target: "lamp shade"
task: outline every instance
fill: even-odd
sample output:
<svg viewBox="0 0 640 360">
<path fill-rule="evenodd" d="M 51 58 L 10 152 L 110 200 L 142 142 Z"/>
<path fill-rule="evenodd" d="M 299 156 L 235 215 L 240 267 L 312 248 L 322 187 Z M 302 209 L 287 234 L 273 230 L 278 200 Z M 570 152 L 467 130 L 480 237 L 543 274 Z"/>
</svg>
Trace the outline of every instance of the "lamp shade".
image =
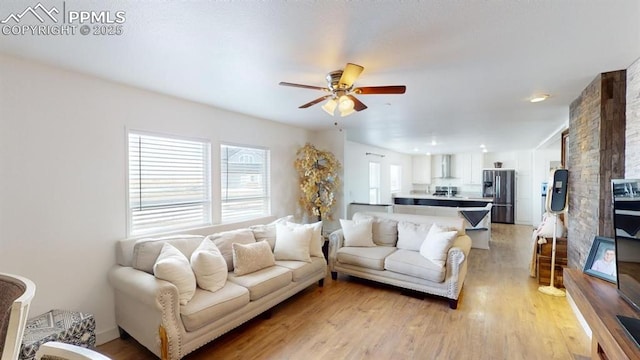
<svg viewBox="0 0 640 360">
<path fill-rule="evenodd" d="M 329 99 L 323 106 L 322 104 L 322 109 L 326 112 L 332 116 L 334 115 L 334 112 L 338 104 L 337 103 L 334 99 Z"/>
<path fill-rule="evenodd" d="M 338 103 L 338 109 L 342 112 L 344 112 L 348 110 L 353 110 L 354 106 L 354 102 L 348 96 L 344 95 L 339 98 Z"/>
<path fill-rule="evenodd" d="M 352 107 L 351 109 L 347 109 L 343 111 L 341 109 L 340 113 L 341 117 L 345 117 L 355 112 L 355 111 Z"/>
</svg>

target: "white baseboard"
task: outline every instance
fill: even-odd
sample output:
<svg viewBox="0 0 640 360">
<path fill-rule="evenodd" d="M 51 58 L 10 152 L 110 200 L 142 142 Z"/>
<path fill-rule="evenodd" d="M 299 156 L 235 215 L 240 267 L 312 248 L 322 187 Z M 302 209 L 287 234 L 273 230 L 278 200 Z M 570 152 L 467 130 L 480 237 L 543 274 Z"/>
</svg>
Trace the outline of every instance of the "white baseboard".
<svg viewBox="0 0 640 360">
<path fill-rule="evenodd" d="M 583 316 L 580 312 L 575 303 L 568 292 L 566 292 L 566 297 L 569 304 L 583 329 L 589 338 L 590 339 L 592 339 L 592 332 L 586 321 Z"/>
<path fill-rule="evenodd" d="M 109 329 L 105 331 L 99 332 L 96 333 L 96 345 L 101 345 L 108 342 L 113 340 L 119 337 L 119 332 L 117 328 L 118 327 L 110 329 Z"/>
</svg>

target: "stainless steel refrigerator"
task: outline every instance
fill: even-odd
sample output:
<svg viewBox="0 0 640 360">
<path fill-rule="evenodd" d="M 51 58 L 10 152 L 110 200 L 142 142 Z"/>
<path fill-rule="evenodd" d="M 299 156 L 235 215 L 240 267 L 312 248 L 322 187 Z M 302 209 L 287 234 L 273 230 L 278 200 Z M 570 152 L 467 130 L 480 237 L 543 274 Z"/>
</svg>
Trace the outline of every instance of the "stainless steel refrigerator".
<svg viewBox="0 0 640 360">
<path fill-rule="evenodd" d="M 483 197 L 493 197 L 492 218 L 492 222 L 514 224 L 515 192 L 515 170 L 483 170 Z"/>
</svg>

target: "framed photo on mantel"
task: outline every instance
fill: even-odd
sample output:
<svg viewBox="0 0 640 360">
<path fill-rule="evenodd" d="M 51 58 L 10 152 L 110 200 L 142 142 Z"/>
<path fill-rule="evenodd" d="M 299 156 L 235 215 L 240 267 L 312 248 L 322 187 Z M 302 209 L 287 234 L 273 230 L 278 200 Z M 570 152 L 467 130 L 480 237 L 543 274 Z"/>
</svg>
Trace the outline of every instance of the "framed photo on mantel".
<svg viewBox="0 0 640 360">
<path fill-rule="evenodd" d="M 614 239 L 597 236 L 594 239 L 589 255 L 585 263 L 584 269 L 584 273 L 616 284 L 617 270 L 616 272 L 615 249 Z"/>
</svg>

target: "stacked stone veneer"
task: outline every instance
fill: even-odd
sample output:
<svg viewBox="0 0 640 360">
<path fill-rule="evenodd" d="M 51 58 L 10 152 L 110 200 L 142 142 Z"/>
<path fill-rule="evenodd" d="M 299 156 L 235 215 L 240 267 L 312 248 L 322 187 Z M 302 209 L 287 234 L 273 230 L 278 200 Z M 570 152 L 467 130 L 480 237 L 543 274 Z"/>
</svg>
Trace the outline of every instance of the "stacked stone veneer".
<svg viewBox="0 0 640 360">
<path fill-rule="evenodd" d="M 568 256 L 568 267 L 582 268 L 589 253 L 594 237 L 598 235 L 611 237 L 613 233 L 610 179 L 624 177 L 624 168 L 626 81 L 626 70 L 599 74 L 570 106 L 569 143 L 567 166 L 569 171 Z"/>
<path fill-rule="evenodd" d="M 626 134 L 625 157 L 625 177 L 630 179 L 633 178 L 640 178 L 640 58 L 627 69 L 626 114 Z"/>
</svg>

